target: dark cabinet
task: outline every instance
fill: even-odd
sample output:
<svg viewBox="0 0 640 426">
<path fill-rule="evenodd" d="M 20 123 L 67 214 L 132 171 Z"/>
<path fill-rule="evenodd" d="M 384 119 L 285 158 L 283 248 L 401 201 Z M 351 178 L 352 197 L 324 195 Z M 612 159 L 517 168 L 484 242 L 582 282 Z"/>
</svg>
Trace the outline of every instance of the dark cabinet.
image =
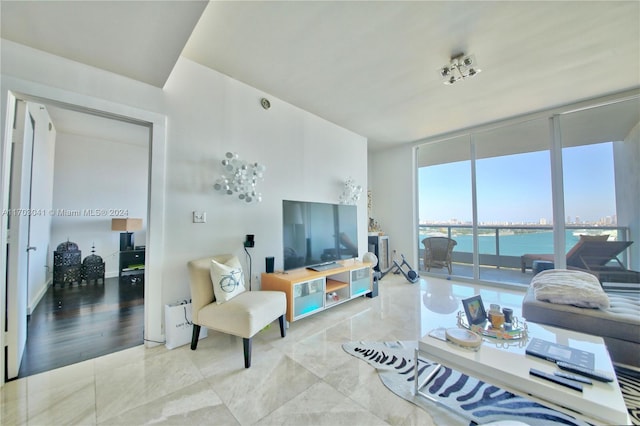
<svg viewBox="0 0 640 426">
<path fill-rule="evenodd" d="M 133 284 L 135 284 L 143 281 L 144 277 L 145 263 L 145 249 L 132 250 L 120 251 L 119 258 L 119 277 L 121 281 L 129 281 Z"/>
<path fill-rule="evenodd" d="M 377 256 L 378 260 L 378 265 L 374 269 L 378 271 L 385 271 L 390 268 L 391 260 L 389 246 L 389 236 L 368 236 L 369 251 L 373 252 Z"/>
</svg>

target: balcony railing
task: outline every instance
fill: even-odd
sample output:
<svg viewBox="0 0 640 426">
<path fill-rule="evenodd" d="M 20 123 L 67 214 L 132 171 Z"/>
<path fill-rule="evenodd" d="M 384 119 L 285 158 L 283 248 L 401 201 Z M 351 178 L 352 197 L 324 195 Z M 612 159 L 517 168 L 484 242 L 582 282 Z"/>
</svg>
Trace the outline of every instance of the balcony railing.
<svg viewBox="0 0 640 426">
<path fill-rule="evenodd" d="M 502 225 L 488 226 L 478 226 L 479 248 L 479 265 L 500 268 L 521 269 L 521 256 L 525 254 L 534 254 L 553 253 L 553 226 L 506 226 Z M 453 252 L 453 263 L 473 265 L 473 242 L 472 237 L 473 229 L 472 225 L 430 224 L 420 226 L 418 239 L 421 270 L 424 247 L 421 240 L 429 236 L 446 236 L 458 242 Z M 628 241 L 628 228 L 619 226 L 602 226 L 566 225 L 566 253 L 577 242 L 581 234 L 589 235 L 610 234 L 609 240 Z M 619 257 L 626 266 L 626 252 Z"/>
</svg>

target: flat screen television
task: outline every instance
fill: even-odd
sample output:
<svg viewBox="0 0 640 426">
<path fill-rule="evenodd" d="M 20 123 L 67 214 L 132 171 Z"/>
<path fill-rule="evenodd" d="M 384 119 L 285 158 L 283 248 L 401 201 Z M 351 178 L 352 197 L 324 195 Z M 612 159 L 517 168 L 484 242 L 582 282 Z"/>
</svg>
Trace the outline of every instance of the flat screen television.
<svg viewBox="0 0 640 426">
<path fill-rule="evenodd" d="M 315 265 L 326 262 L 358 257 L 357 207 L 353 205 L 334 204 L 314 202 L 283 200 L 283 248 L 284 270 L 288 270 Z"/>
</svg>

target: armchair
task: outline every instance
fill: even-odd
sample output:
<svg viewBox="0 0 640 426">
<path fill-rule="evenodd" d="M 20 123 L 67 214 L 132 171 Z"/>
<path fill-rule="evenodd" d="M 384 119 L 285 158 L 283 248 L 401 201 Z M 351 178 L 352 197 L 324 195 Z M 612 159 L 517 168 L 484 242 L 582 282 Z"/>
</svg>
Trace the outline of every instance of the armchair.
<svg viewBox="0 0 640 426">
<path fill-rule="evenodd" d="M 450 276 L 452 272 L 452 252 L 457 243 L 455 240 L 445 237 L 427 237 L 421 241 L 425 247 L 424 254 L 424 266 L 429 272 L 432 267 L 437 268 L 447 268 Z"/>
<path fill-rule="evenodd" d="M 193 329 L 191 349 L 196 350 L 201 326 L 243 338 L 245 368 L 249 368 L 251 364 L 251 347 L 252 337 L 277 318 L 279 319 L 280 331 L 282 338 L 286 335 L 285 323 L 286 303 L 285 293 L 278 291 L 245 291 L 222 303 L 216 303 L 211 275 L 211 261 L 215 259 L 219 262 L 226 263 L 233 255 L 220 255 L 194 260 L 188 262 L 192 303 Z"/>
</svg>

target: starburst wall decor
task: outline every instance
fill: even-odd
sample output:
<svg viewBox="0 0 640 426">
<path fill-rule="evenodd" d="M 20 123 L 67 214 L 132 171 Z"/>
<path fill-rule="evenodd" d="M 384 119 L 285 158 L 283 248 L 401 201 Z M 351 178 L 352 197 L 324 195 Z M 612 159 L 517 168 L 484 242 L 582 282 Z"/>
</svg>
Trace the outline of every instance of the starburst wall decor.
<svg viewBox="0 0 640 426">
<path fill-rule="evenodd" d="M 257 191 L 256 186 L 259 180 L 263 179 L 266 168 L 265 166 L 256 162 L 252 163 L 240 159 L 238 153 L 227 152 L 222 162 L 223 170 L 221 177 L 214 182 L 214 189 L 226 195 L 235 196 L 240 200 L 250 203 L 257 203 L 262 201 L 262 194 Z"/>
<path fill-rule="evenodd" d="M 341 204 L 355 205 L 359 199 L 362 193 L 363 189 L 361 185 L 357 185 L 352 177 L 348 177 L 344 183 L 343 191 L 339 198 L 340 205 Z"/>
</svg>

